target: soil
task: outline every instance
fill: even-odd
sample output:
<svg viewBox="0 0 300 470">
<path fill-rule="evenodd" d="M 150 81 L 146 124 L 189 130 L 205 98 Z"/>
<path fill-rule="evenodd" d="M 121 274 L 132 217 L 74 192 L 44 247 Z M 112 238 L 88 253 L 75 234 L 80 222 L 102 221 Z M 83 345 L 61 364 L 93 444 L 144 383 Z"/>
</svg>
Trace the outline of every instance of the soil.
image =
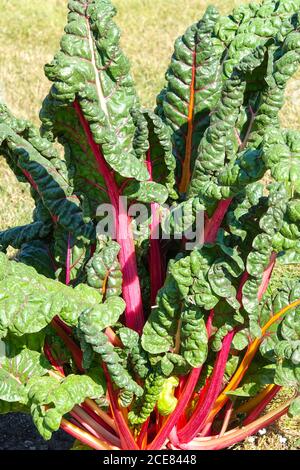
<svg viewBox="0 0 300 470">
<path fill-rule="evenodd" d="M 13 414 L 9 414 L 0 416 L 0 450 L 68 450 L 72 446 L 74 439 L 63 431 L 59 431 L 55 433 L 50 441 L 44 441 L 43 439 L 38 433 L 32 421 L 32 418 L 28 415 L 18 413 Z"/>
</svg>

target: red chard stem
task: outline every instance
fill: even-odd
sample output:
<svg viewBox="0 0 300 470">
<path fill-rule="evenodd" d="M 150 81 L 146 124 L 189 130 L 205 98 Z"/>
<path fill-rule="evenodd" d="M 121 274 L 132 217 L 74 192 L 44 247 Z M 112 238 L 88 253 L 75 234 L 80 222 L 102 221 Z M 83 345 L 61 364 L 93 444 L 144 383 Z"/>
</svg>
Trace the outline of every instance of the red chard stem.
<svg viewBox="0 0 300 470">
<path fill-rule="evenodd" d="M 222 348 L 218 354 L 214 368 L 213 374 L 210 382 L 204 402 L 199 401 L 199 406 L 197 405 L 193 415 L 184 428 L 177 432 L 180 442 L 186 443 L 192 440 L 201 430 L 222 388 L 224 374 L 231 346 L 231 345 L 235 332 L 234 330 L 227 334 L 223 342 Z"/>
<path fill-rule="evenodd" d="M 116 237 L 120 247 L 119 260 L 123 277 L 123 297 L 126 303 L 126 308 L 125 317 L 127 326 L 141 333 L 144 323 L 143 309 L 140 283 L 137 270 L 137 266 L 133 236 L 131 226 L 131 220 L 120 196 L 120 192 L 114 177 L 104 158 L 100 148 L 95 142 L 88 123 L 82 112 L 79 102 L 75 100 L 74 105 L 77 115 L 84 130 L 90 147 L 97 163 L 98 169 L 104 180 L 110 200 L 115 212 L 115 223 Z"/>
<path fill-rule="evenodd" d="M 205 229 L 204 236 L 205 243 L 214 243 L 216 239 L 218 232 L 223 221 L 225 215 L 232 201 L 232 199 L 226 199 L 228 200 L 224 200 L 220 201 L 211 219 L 208 219 L 208 220 L 205 225 Z"/>
<path fill-rule="evenodd" d="M 149 264 L 150 272 L 151 294 L 151 306 L 155 305 L 157 294 L 163 285 L 165 278 L 165 272 L 159 237 L 159 228 L 160 222 L 159 209 L 159 205 L 156 203 L 151 203 L 151 212 L 150 235 L 150 241 Z M 147 153 L 147 168 L 150 175 L 150 180 L 148 181 L 153 181 L 153 177 L 151 157 L 151 150 L 149 149 Z"/>
</svg>

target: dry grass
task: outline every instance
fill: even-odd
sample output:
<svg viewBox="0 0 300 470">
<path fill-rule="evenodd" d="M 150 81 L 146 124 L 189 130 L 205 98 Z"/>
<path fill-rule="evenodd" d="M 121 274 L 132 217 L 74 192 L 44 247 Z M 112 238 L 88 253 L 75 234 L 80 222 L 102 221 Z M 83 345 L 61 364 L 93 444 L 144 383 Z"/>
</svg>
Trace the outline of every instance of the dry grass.
<svg viewBox="0 0 300 470">
<path fill-rule="evenodd" d="M 49 88 L 49 84 L 43 73 L 43 65 L 50 60 L 57 49 L 65 21 L 67 0 L 0 0 L 0 8 L 2 13 L 0 17 L 0 96 L 18 116 L 30 119 L 38 125 L 38 114 L 42 100 Z M 155 97 L 164 84 L 164 75 L 172 53 L 174 41 L 190 24 L 200 18 L 209 1 L 202 0 L 114 0 L 118 10 L 117 20 L 123 32 L 122 45 L 132 63 L 132 70 L 143 105 L 151 107 L 155 104 Z M 9 227 L 28 222 L 31 218 L 32 206 L 27 186 L 18 184 L 4 162 L 0 160 L 0 230 Z M 296 441 L 299 437 L 299 423 L 283 417 L 267 434 L 256 439 L 254 444 L 247 441 L 243 445 L 236 448 L 250 449 L 278 449 L 297 448 Z M 287 92 L 287 102 L 282 115 L 283 125 L 300 129 L 299 114 L 300 96 L 300 73 L 289 85 Z M 232 7 L 245 3 L 238 0 L 212 0 L 214 4 L 223 12 L 228 12 Z M 283 435 L 289 440 L 284 444 L 280 443 L 278 434 Z M 281 277 L 283 272 L 279 269 L 276 276 Z M 298 275 L 299 271 L 293 268 L 293 274 Z"/>
<path fill-rule="evenodd" d="M 65 21 L 67 0 L 33 0 L 25 2 L 21 0 L 0 0 L 0 8 L 3 13 L 0 17 L 0 98 L 2 97 L 17 116 L 29 119 L 38 125 L 38 115 L 41 103 L 49 88 L 49 81 L 44 77 L 43 68 L 44 64 L 51 60 L 58 47 Z M 123 32 L 122 45 L 132 63 L 132 70 L 143 106 L 154 107 L 156 96 L 164 84 L 164 75 L 173 50 L 174 40 L 185 30 L 188 25 L 200 18 L 208 3 L 206 0 L 127 0 L 114 0 L 118 10 L 117 20 Z M 0 230 L 28 222 L 31 216 L 32 206 L 27 187 L 15 184 L 15 180 L 4 162 L 0 160 Z M 299 122 L 296 105 L 300 98 L 298 90 L 299 81 L 295 78 L 289 86 L 287 104 L 283 118 L 284 125 L 299 127 Z M 237 0 L 214 0 L 213 3 L 224 13 L 244 2 Z"/>
<path fill-rule="evenodd" d="M 300 427 L 300 419 L 291 419 L 286 415 L 281 418 L 266 430 L 262 429 L 258 434 L 247 439 L 242 443 L 234 447 L 234 450 L 295 450 L 300 449 L 300 435 L 299 431 Z M 293 397 L 293 390 L 282 390 L 272 402 L 267 409 L 268 412 L 279 406 L 283 401 Z"/>
</svg>

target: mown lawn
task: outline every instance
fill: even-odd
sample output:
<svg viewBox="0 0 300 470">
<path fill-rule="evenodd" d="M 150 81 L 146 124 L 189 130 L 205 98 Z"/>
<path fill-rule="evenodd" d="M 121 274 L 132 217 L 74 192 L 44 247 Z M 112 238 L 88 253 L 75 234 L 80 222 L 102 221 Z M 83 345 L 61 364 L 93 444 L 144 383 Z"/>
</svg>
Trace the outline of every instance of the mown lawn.
<svg viewBox="0 0 300 470">
<path fill-rule="evenodd" d="M 41 103 L 49 88 L 49 84 L 43 73 L 43 65 L 50 60 L 58 47 L 60 38 L 65 22 L 67 0 L 0 0 L 0 91 L 0 96 L 18 116 L 33 120 L 38 126 L 38 114 Z M 143 106 L 154 107 L 156 96 L 164 84 L 164 75 L 172 53 L 174 41 L 191 23 L 199 19 L 209 2 L 204 0 L 114 0 L 118 10 L 117 20 L 123 32 L 122 40 L 123 48 L 131 59 L 133 73 Z M 30 221 L 32 205 L 27 188 L 18 184 L 4 162 L 0 159 L 0 230 Z M 254 443 L 246 443 L 242 448 L 280 449 L 295 448 L 299 437 L 299 422 L 284 418 L 265 435 L 256 439 Z M 300 73 L 288 86 L 286 105 L 282 113 L 282 121 L 283 125 L 300 129 L 299 113 L 300 107 Z M 232 8 L 245 2 L 237 0 L 212 0 L 214 4 L 223 12 L 227 12 Z M 300 270 L 294 268 L 288 271 L 294 276 L 300 276 Z M 286 442 L 280 442 L 279 435 L 284 435 L 288 438 Z M 286 271 L 278 271 L 277 276 L 285 275 Z"/>
</svg>

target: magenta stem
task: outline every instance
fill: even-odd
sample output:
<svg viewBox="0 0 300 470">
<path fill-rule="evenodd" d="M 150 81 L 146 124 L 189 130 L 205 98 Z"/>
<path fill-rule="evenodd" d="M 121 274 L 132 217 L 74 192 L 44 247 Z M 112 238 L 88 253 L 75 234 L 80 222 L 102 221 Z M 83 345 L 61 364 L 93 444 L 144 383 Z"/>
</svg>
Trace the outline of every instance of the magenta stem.
<svg viewBox="0 0 300 470">
<path fill-rule="evenodd" d="M 232 198 L 229 199 L 220 201 L 211 219 L 208 219 L 208 220 L 205 225 L 205 229 L 204 236 L 205 243 L 214 243 L 216 239 L 219 230 L 225 215 L 232 201 Z"/>
<path fill-rule="evenodd" d="M 78 406 L 75 406 L 73 410 L 70 413 L 86 430 L 92 434 L 97 438 L 105 441 L 110 445 L 116 446 L 120 448 L 121 444 L 120 439 L 108 431 L 98 423 L 86 412 Z"/>
<path fill-rule="evenodd" d="M 73 104 L 88 141 L 90 147 L 97 163 L 98 169 L 104 180 L 110 200 L 115 212 L 115 221 L 116 237 L 120 247 L 119 260 L 123 277 L 123 297 L 126 303 L 126 309 L 125 314 L 126 322 L 126 326 L 141 333 L 144 325 L 144 320 L 142 298 L 140 284 L 138 275 L 136 257 L 130 217 L 128 217 L 127 210 L 121 197 L 120 192 L 113 175 L 112 171 L 108 166 L 99 147 L 95 142 L 88 123 L 83 114 L 80 105 L 77 100 Z"/>
<path fill-rule="evenodd" d="M 69 285 L 70 283 L 70 274 L 71 268 L 70 270 L 71 262 L 71 247 L 70 249 L 71 243 L 71 236 L 69 232 L 68 237 L 67 248 L 66 265 L 66 285 Z"/>
<path fill-rule="evenodd" d="M 291 400 L 289 402 L 283 405 L 276 410 L 268 413 L 268 414 L 249 424 L 240 428 L 229 431 L 221 437 L 216 436 L 199 438 L 195 439 L 187 444 L 181 444 L 179 449 L 186 450 L 219 450 L 227 448 L 244 440 L 251 435 L 256 434 L 258 430 L 268 426 L 285 414 L 288 410 Z"/>
<path fill-rule="evenodd" d="M 274 251 L 271 256 L 270 261 L 268 266 L 265 270 L 263 275 L 263 279 L 258 292 L 258 299 L 260 302 L 262 298 L 268 287 L 274 268 L 276 263 L 277 255 Z"/>
<path fill-rule="evenodd" d="M 106 366 L 103 362 L 103 368 L 107 383 L 107 388 L 109 396 L 111 409 L 113 414 L 114 419 L 117 427 L 121 442 L 122 446 L 122 450 L 139 450 L 139 449 L 133 437 L 129 428 L 119 407 L 115 392 L 113 389 L 113 387 L 110 376 Z"/>
<path fill-rule="evenodd" d="M 210 412 L 214 405 L 214 404 L 222 389 L 225 370 L 233 338 L 235 334 L 235 329 L 227 334 L 223 341 L 222 348 L 218 354 L 215 364 L 212 377 L 207 392 L 206 397 L 203 403 L 200 403 L 200 406 L 196 406 L 195 410 L 191 418 L 185 426 L 178 431 L 178 437 L 181 443 L 186 443 L 190 441 L 201 431 Z"/>
<path fill-rule="evenodd" d="M 278 393 L 281 389 L 281 387 L 279 386 L 275 386 L 266 396 L 259 404 L 247 417 L 243 422 L 243 426 L 245 426 L 251 423 L 259 417 L 266 407 Z"/>
<path fill-rule="evenodd" d="M 149 263 L 150 271 L 151 293 L 151 306 L 155 305 L 158 291 L 160 290 L 164 283 L 165 275 L 159 237 L 159 227 L 160 223 L 159 210 L 159 204 L 155 203 L 151 203 L 151 212 L 150 235 L 150 242 Z M 150 175 L 150 181 L 153 181 L 153 177 L 151 157 L 151 150 L 149 149 L 147 153 L 147 168 Z"/>
</svg>

